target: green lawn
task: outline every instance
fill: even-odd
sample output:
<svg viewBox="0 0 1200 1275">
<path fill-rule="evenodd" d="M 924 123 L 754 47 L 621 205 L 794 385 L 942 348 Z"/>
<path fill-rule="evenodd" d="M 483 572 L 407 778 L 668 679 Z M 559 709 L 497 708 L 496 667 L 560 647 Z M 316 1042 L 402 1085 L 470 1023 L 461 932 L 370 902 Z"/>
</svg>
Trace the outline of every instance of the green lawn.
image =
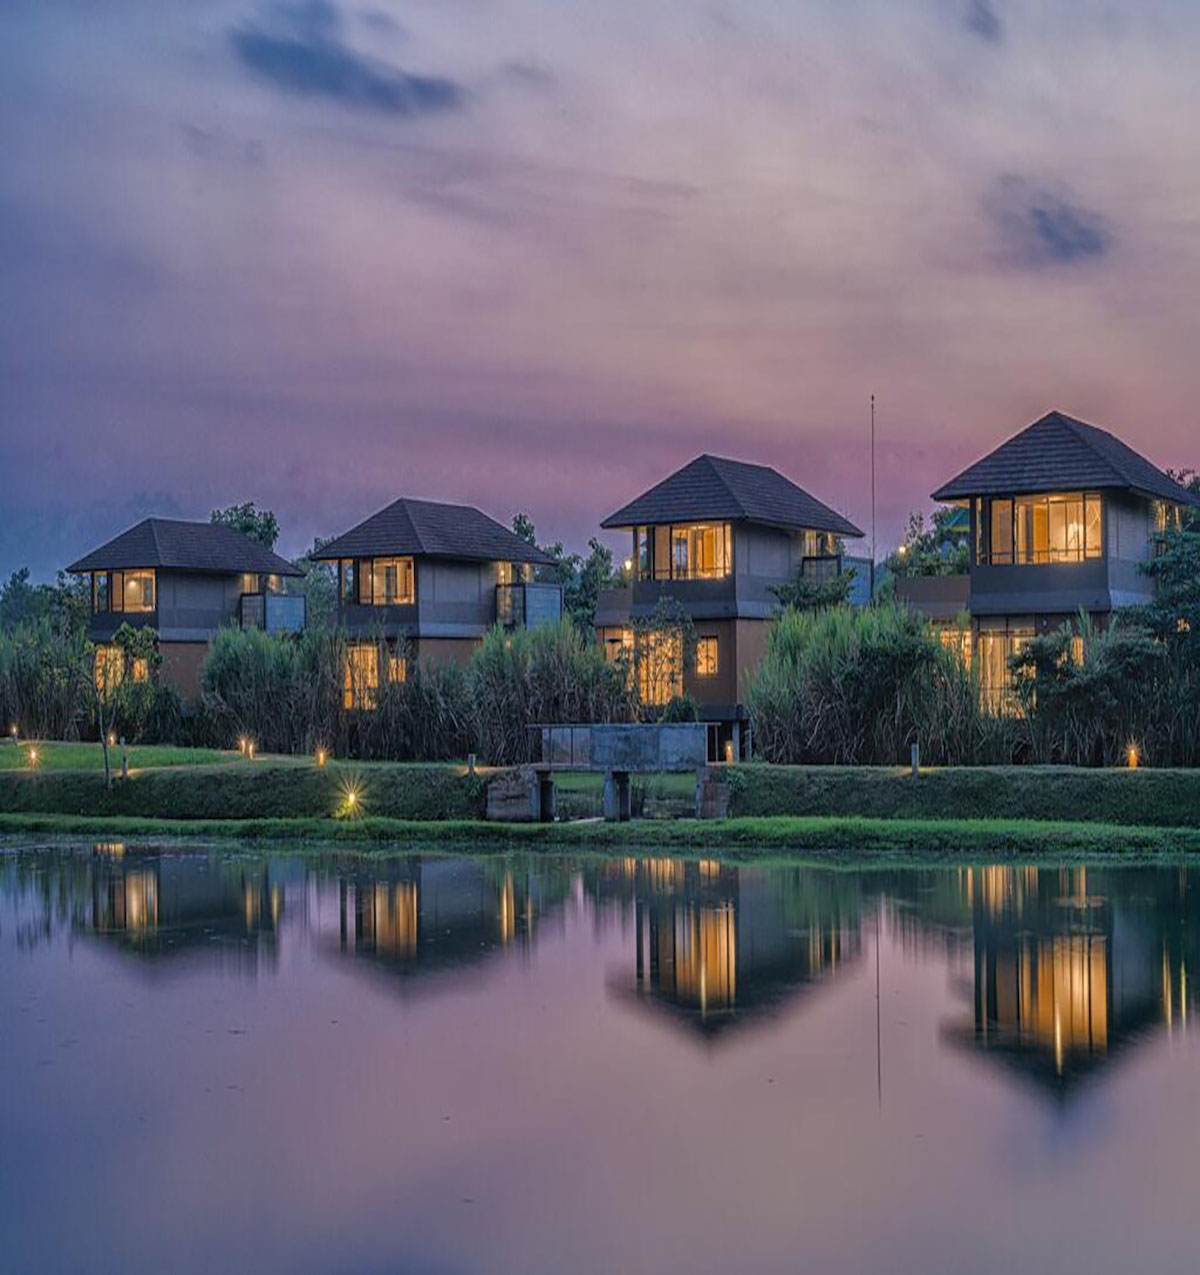
<svg viewBox="0 0 1200 1275">
<path fill-rule="evenodd" d="M 50 771 L 103 770 L 103 750 L 99 743 L 78 743 L 22 741 L 16 744 L 8 740 L 0 745 L 0 771 L 30 770 L 30 752 L 37 751 L 37 769 Z M 148 745 L 130 747 L 126 750 L 131 768 L 178 766 L 244 761 L 238 753 L 207 749 Z M 122 749 L 118 746 L 109 749 L 110 764 L 115 772 L 120 770 Z"/>
<path fill-rule="evenodd" d="M 546 825 L 491 824 L 475 819 L 448 819 L 436 822 L 370 816 L 362 819 L 284 818 L 186 820 L 28 813 L 0 815 L 0 834 L 43 834 L 109 839 L 179 837 L 194 840 L 220 838 L 285 842 L 294 850 L 332 844 L 353 844 L 368 850 L 391 854 L 441 850 L 461 854 L 489 854 L 518 849 L 543 851 L 588 850 L 605 853 L 697 853 L 735 860 L 815 858 L 847 863 L 863 856 L 918 861 L 984 856 L 990 860 L 1023 857 L 1053 859 L 1098 856 L 1135 860 L 1200 853 L 1200 830 L 1034 821 L 829 818 L 745 818 L 722 821 L 642 821 L 629 824 L 583 823 Z"/>
</svg>

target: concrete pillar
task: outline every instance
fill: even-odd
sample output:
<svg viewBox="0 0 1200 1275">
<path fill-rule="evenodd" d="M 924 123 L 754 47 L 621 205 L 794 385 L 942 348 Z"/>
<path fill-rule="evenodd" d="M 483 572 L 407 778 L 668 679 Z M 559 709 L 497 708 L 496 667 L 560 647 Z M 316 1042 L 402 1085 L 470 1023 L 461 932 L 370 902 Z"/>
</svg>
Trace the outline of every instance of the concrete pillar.
<svg viewBox="0 0 1200 1275">
<path fill-rule="evenodd" d="M 742 725 L 739 720 L 735 720 L 732 726 L 733 760 L 737 762 L 743 761 L 741 748 L 742 746 Z"/>
<path fill-rule="evenodd" d="M 603 809 L 606 821 L 629 821 L 631 817 L 631 785 L 629 772 L 610 769 L 605 774 Z"/>
<path fill-rule="evenodd" d="M 539 805 L 537 817 L 540 822 L 553 822 L 556 818 L 556 786 L 554 776 L 548 772 L 541 772 L 539 776 Z"/>
</svg>

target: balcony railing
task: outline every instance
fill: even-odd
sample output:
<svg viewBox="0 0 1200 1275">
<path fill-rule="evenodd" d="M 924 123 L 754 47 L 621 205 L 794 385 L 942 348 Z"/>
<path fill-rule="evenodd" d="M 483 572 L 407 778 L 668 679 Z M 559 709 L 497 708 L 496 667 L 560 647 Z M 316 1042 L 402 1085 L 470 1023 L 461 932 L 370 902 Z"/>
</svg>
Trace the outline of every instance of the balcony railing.
<svg viewBox="0 0 1200 1275">
<path fill-rule="evenodd" d="M 548 583 L 514 583 L 496 585 L 496 619 L 503 627 L 533 629 L 542 625 L 555 623 L 560 619 L 562 611 L 562 591 L 560 585 Z"/>
<path fill-rule="evenodd" d="M 306 597 L 302 595 L 290 595 L 266 593 L 248 593 L 240 595 L 240 625 L 242 629 L 263 629 L 269 633 L 289 633 L 303 631 L 306 621 Z"/>
<path fill-rule="evenodd" d="M 801 563 L 801 578 L 816 584 L 822 584 L 839 577 L 842 572 L 842 561 L 840 556 L 834 555 L 805 556 Z"/>
</svg>

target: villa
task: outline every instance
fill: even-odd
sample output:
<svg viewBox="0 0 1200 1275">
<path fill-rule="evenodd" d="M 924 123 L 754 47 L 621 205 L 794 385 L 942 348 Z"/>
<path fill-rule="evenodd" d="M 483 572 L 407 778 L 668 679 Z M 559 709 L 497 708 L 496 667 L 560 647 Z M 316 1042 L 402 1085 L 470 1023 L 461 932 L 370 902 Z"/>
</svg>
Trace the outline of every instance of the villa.
<svg viewBox="0 0 1200 1275">
<path fill-rule="evenodd" d="M 770 467 L 703 454 L 605 519 L 601 527 L 631 531 L 630 586 L 601 592 L 595 625 L 611 656 L 630 655 L 637 670 L 643 701 L 661 706 L 685 692 L 695 699 L 705 720 L 719 724 L 718 756 L 740 757 L 745 753 L 746 679 L 765 654 L 769 621 L 781 606 L 774 590 L 801 577 L 819 582 L 842 574 L 842 539 L 863 536 L 855 525 Z M 692 621 L 696 642 L 694 663 L 688 665 L 679 649 L 683 638 L 645 627 L 663 604 L 677 607 Z"/>
<path fill-rule="evenodd" d="M 381 681 L 404 681 L 410 658 L 465 665 L 486 633 L 496 624 L 515 629 L 557 622 L 562 608 L 561 585 L 536 581 L 535 568 L 554 566 L 547 554 L 473 507 L 402 497 L 325 545 L 314 557 L 337 564 L 338 623 L 345 630 L 349 642 L 343 699 L 347 708 L 372 708 Z"/>
<path fill-rule="evenodd" d="M 1200 499 L 1109 432 L 1056 411 L 1047 414 L 936 490 L 933 499 L 963 506 L 969 512 L 970 574 L 899 581 L 899 596 L 926 613 L 977 662 L 985 702 L 1001 711 L 1011 704 L 1011 673 L 1007 661 L 1032 637 L 1078 621 L 1081 612 L 1102 626 L 1117 608 L 1146 603 L 1153 596 L 1153 580 L 1142 568 L 1155 554 L 1168 527 L 1179 527 L 1183 506 L 1200 506 Z M 1077 639 L 1077 658 L 1081 658 L 1083 644 Z"/>
<path fill-rule="evenodd" d="M 211 638 L 226 624 L 286 633 L 305 627 L 305 597 L 283 594 L 283 579 L 301 574 L 291 563 L 234 529 L 224 525 L 149 517 L 73 563 L 67 571 L 90 577 L 90 614 L 86 637 L 96 646 L 95 669 L 98 685 L 112 686 L 127 674 L 140 681 L 149 676 L 144 661 L 136 660 L 126 670 L 124 653 L 112 639 L 121 625 L 155 629 L 163 681 L 176 685 L 188 701 L 199 698 L 199 674 Z"/>
</svg>

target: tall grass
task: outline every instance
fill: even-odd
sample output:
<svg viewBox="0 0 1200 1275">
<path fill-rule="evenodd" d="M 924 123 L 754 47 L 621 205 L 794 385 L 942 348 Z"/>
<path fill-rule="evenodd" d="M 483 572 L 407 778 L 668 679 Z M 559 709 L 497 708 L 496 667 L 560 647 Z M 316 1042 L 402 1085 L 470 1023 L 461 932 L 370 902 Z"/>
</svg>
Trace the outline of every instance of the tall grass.
<svg viewBox="0 0 1200 1275">
<path fill-rule="evenodd" d="M 23 737 L 74 739 L 88 726 L 90 702 L 89 661 L 82 633 L 69 629 L 60 631 L 47 617 L 24 621 L 0 631 L 0 727 L 6 733 L 15 724 Z"/>
<path fill-rule="evenodd" d="M 923 760 L 933 765 L 963 764 L 991 758 L 997 750 L 996 729 L 981 713 L 978 686 L 971 670 L 940 642 L 927 621 L 898 606 L 879 606 L 860 610 L 840 606 L 818 611 L 786 610 L 771 629 L 766 657 L 752 681 L 748 696 L 756 749 L 768 761 L 780 763 L 894 764 L 908 761 L 911 743 L 919 743 Z"/>
</svg>

